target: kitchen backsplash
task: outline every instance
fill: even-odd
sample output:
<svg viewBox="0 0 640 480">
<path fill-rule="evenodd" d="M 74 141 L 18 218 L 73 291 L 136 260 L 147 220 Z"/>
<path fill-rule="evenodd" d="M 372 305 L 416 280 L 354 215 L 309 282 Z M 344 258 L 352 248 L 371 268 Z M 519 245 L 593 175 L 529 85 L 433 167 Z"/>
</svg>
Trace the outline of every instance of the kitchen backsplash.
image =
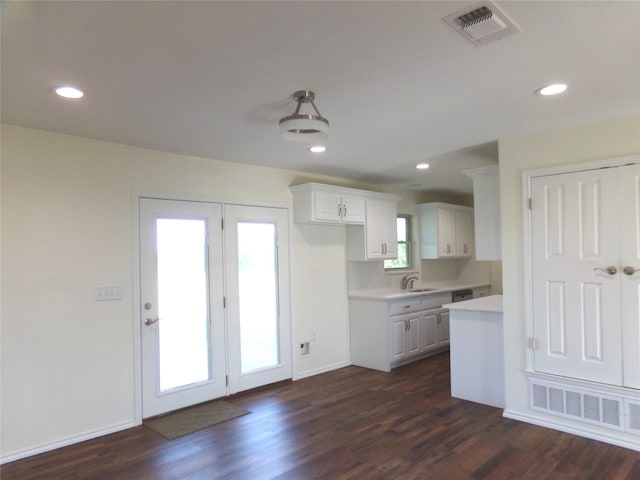
<svg viewBox="0 0 640 480">
<path fill-rule="evenodd" d="M 419 283 L 426 283 L 444 281 L 456 281 L 462 283 L 501 283 L 501 279 L 496 279 L 496 272 L 500 270 L 500 262 L 490 262 L 465 259 L 449 259 L 445 260 L 421 260 L 419 269 L 412 271 L 420 277 Z M 348 273 L 349 291 L 385 288 L 400 288 L 400 282 L 406 272 L 398 273 L 385 273 L 382 262 L 349 262 Z M 503 290 L 499 285 L 499 291 Z"/>
</svg>

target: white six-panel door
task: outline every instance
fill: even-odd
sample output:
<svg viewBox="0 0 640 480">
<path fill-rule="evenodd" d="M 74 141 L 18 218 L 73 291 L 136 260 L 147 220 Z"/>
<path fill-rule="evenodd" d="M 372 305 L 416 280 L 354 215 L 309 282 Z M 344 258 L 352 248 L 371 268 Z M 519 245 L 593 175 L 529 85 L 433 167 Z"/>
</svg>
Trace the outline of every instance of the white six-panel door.
<svg viewBox="0 0 640 480">
<path fill-rule="evenodd" d="M 623 384 L 628 387 L 640 389 L 640 245 L 640 165 L 636 164 L 619 167 L 619 178 L 620 192 L 625 192 L 619 210 L 621 229 L 621 304 L 624 329 L 623 334 Z"/>
<path fill-rule="evenodd" d="M 534 367 L 536 371 L 615 385 L 622 385 L 637 388 L 640 384 L 640 323 L 638 311 L 638 293 L 640 272 L 623 273 L 625 267 L 640 268 L 639 165 L 617 167 L 537 177 L 531 179 L 532 304 L 535 345 L 534 354 Z"/>
</svg>

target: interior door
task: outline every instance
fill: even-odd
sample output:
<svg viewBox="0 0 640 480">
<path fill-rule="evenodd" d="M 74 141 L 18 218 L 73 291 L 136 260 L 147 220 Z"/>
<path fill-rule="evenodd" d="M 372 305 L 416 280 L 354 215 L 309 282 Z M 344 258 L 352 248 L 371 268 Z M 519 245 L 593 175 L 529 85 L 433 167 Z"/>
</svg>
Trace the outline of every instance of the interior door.
<svg viewBox="0 0 640 480">
<path fill-rule="evenodd" d="M 635 165 L 628 165 L 618 168 L 619 176 L 620 191 L 624 195 L 620 204 L 619 214 L 621 225 L 621 277 L 621 304 L 624 329 L 623 344 L 624 367 L 623 372 L 624 379 L 623 386 L 640 389 L 640 245 L 640 165 Z"/>
<path fill-rule="evenodd" d="M 291 378 L 292 374 L 291 357 L 291 330 L 289 290 L 288 210 L 279 208 L 225 205 L 225 253 L 226 307 L 228 335 L 229 392 L 233 393 Z"/>
<path fill-rule="evenodd" d="M 221 204 L 140 198 L 140 281 L 141 303 L 140 318 L 142 365 L 142 413 L 145 418 L 226 395 L 225 372 L 225 340 L 224 335 L 222 237 L 221 226 L 222 209 Z"/>
<path fill-rule="evenodd" d="M 534 353 L 535 370 L 543 372 L 616 385 L 622 385 L 622 360 L 621 343 L 622 333 L 620 287 L 620 218 L 618 172 L 616 168 L 610 168 L 532 178 L 531 190 L 532 279 L 534 334 L 537 344 Z"/>
</svg>

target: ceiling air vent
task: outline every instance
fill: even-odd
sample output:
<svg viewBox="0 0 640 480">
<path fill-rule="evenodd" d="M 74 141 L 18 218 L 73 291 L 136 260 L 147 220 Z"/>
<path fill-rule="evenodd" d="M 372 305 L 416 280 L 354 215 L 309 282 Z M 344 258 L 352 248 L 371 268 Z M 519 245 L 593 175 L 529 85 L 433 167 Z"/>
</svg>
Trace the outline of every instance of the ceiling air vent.
<svg viewBox="0 0 640 480">
<path fill-rule="evenodd" d="M 506 36 L 512 35 L 522 30 L 500 9 L 492 2 L 486 1 L 477 3 L 444 17 L 443 20 L 453 28 L 469 39 L 475 44 L 479 46 L 498 40 Z"/>
</svg>

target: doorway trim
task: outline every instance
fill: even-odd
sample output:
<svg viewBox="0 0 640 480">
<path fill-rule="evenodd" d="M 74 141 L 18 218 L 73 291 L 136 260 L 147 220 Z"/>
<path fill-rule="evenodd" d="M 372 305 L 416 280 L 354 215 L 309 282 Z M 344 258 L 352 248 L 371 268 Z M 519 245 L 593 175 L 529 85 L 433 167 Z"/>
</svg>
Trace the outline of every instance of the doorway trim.
<svg viewBox="0 0 640 480">
<path fill-rule="evenodd" d="M 140 282 L 141 278 L 140 265 L 140 233 L 139 229 L 140 215 L 139 202 L 141 198 L 146 198 L 164 200 L 187 201 L 213 203 L 220 203 L 223 207 L 228 204 L 259 207 L 281 208 L 287 210 L 289 232 L 293 232 L 292 209 L 291 203 L 253 200 L 231 197 L 225 197 L 196 194 L 185 194 L 161 192 L 149 190 L 134 190 L 131 196 L 132 224 L 131 222 L 133 247 L 132 264 L 133 272 L 132 309 L 133 347 L 133 408 L 134 416 L 133 425 L 141 425 L 143 420 L 142 413 L 142 356 L 139 314 L 141 310 L 140 298 L 141 292 Z M 292 305 L 292 290 L 288 296 L 289 310 L 291 314 L 291 321 L 289 326 L 291 342 L 288 347 L 291 351 L 291 358 L 294 359 L 294 351 L 293 342 L 295 329 L 293 320 L 294 316 Z M 291 247 L 287 251 L 289 268 L 285 273 L 291 286 Z M 295 378 L 295 362 L 292 362 L 292 378 Z"/>
</svg>

